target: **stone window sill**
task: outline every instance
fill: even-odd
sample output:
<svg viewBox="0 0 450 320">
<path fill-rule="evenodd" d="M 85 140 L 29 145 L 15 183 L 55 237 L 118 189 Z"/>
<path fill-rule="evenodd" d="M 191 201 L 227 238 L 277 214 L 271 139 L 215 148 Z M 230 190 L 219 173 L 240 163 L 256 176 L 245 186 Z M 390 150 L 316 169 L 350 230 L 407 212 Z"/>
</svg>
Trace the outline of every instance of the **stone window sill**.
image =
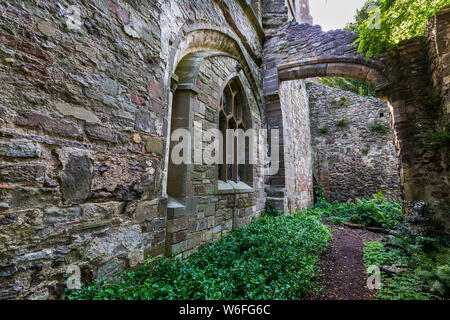
<svg viewBox="0 0 450 320">
<path fill-rule="evenodd" d="M 250 193 L 254 192 L 254 189 L 245 183 L 241 181 L 237 183 L 233 181 L 225 182 L 219 179 L 218 184 L 218 194 L 233 194 L 246 193 Z"/>
<path fill-rule="evenodd" d="M 182 204 L 182 203 L 175 199 L 175 198 L 168 196 L 168 202 L 167 207 L 170 208 L 177 209 L 186 207 Z"/>
<path fill-rule="evenodd" d="M 169 196 L 168 199 L 167 210 L 167 214 L 170 219 L 178 218 L 184 216 L 186 213 L 186 209 L 185 205 L 174 198 Z"/>
</svg>

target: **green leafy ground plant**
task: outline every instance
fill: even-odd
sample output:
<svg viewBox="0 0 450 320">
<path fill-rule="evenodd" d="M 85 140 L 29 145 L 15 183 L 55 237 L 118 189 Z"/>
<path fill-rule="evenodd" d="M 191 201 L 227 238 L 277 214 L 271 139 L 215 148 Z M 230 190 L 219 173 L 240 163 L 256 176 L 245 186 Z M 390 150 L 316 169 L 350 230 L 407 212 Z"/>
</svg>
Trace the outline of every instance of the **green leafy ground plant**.
<svg viewBox="0 0 450 320">
<path fill-rule="evenodd" d="M 360 224 L 366 227 L 379 227 L 388 230 L 396 229 L 395 228 L 402 223 L 402 207 L 401 203 L 396 201 L 390 202 L 385 198 L 382 192 L 375 194 L 372 199 L 360 199 L 356 198 L 354 203 L 334 203 L 332 204 L 325 201 L 322 201 L 316 204 L 310 211 L 313 211 L 317 214 L 325 217 L 330 223 L 337 224 L 342 224 L 345 222 Z"/>
<path fill-rule="evenodd" d="M 387 248 L 384 242 L 373 241 L 365 244 L 364 255 L 364 261 L 367 266 L 375 265 L 378 266 L 391 266 L 403 268 L 406 272 L 401 272 L 390 276 L 384 272 L 381 272 L 381 287 L 376 296 L 380 299 L 391 300 L 429 300 L 442 299 L 448 289 L 450 271 L 448 266 L 449 252 L 447 248 L 441 246 L 437 247 L 430 251 L 417 243 L 419 242 L 412 242 L 407 245 L 410 247 L 396 247 L 391 243 Z M 405 241 L 401 237 L 397 237 L 394 242 Z"/>
<path fill-rule="evenodd" d="M 231 232 L 228 236 L 216 242 L 203 245 L 194 256 L 183 261 L 173 258 L 162 259 L 156 266 L 149 262 L 137 270 L 124 272 L 111 282 L 101 281 L 92 282 L 79 290 L 67 291 L 68 300 L 86 299 L 91 300 L 110 300 L 197 299 L 300 299 L 315 287 L 313 280 L 319 270 L 316 264 L 319 256 L 326 246 L 331 236 L 329 231 L 320 221 L 318 216 L 303 213 L 278 216 L 265 216 L 247 226 Z"/>
</svg>

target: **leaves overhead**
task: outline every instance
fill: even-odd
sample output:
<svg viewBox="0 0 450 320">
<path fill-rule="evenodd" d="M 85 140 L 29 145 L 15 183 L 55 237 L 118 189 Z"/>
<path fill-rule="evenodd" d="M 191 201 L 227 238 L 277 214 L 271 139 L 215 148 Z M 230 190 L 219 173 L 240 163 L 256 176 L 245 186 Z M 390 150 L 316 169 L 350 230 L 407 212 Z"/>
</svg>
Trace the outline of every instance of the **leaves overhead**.
<svg viewBox="0 0 450 320">
<path fill-rule="evenodd" d="M 354 43 L 359 43 L 358 52 L 366 54 L 366 58 L 379 55 L 384 50 L 392 50 L 400 41 L 423 35 L 428 19 L 434 15 L 445 5 L 450 4 L 450 0 L 368 0 L 362 9 L 358 11 L 355 18 L 356 22 L 347 26 L 345 29 L 358 33 L 359 37 Z"/>
</svg>

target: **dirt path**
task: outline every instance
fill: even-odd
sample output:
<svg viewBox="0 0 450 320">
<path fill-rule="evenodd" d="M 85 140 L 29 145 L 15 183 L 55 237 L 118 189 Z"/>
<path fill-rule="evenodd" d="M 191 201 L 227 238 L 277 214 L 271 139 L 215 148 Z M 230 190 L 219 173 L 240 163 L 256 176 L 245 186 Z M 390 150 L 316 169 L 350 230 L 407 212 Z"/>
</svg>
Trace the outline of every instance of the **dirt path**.
<svg viewBox="0 0 450 320">
<path fill-rule="evenodd" d="M 333 234 L 333 238 L 329 246 L 322 256 L 319 263 L 320 273 L 318 281 L 320 285 L 325 287 L 319 296 L 308 297 L 312 300 L 374 300 L 373 292 L 366 287 L 367 278 L 365 274 L 365 266 L 363 260 L 363 246 L 364 242 L 381 239 L 382 235 L 365 230 L 357 229 L 352 229 L 347 227 L 332 225 L 325 223 L 329 227 Z"/>
</svg>

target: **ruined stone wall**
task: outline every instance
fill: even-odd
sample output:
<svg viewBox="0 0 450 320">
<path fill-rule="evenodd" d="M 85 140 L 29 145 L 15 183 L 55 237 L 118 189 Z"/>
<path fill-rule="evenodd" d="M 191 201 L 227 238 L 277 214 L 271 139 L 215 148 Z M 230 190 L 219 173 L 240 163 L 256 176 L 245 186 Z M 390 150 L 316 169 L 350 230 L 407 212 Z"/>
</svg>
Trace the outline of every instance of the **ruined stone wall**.
<svg viewBox="0 0 450 320">
<path fill-rule="evenodd" d="M 432 93 L 440 95 L 440 103 L 436 103 L 433 112 L 440 112 L 440 118 L 434 131 L 450 133 L 450 54 L 449 50 L 450 46 L 450 5 L 441 10 L 438 14 L 429 21 L 425 35 L 430 63 L 430 67 L 432 79 Z M 447 199 L 445 199 L 445 192 L 439 204 L 441 210 L 440 215 L 447 226 L 448 231 L 450 228 L 450 187 L 449 183 L 450 179 L 450 146 L 447 141 L 447 145 L 442 146 L 439 151 L 441 155 L 441 160 L 440 165 L 442 169 L 441 174 L 441 178 L 446 187 L 447 195 Z"/>
<path fill-rule="evenodd" d="M 317 183 L 321 184 L 330 201 L 344 202 L 356 198 L 369 198 L 380 190 L 390 199 L 400 199 L 400 181 L 398 167 L 398 159 L 393 141 L 394 139 L 387 102 L 371 97 L 362 97 L 354 93 L 324 86 L 313 82 L 308 82 L 307 88 L 310 102 L 312 140 L 314 170 Z M 373 130 L 372 126 L 377 123 L 384 124 L 390 131 L 384 134 Z M 337 121 L 348 120 L 348 124 L 342 127 L 338 126 Z"/>
<path fill-rule="evenodd" d="M 434 56 L 429 56 L 429 43 L 426 35 L 400 42 L 394 54 L 384 53 L 368 60 L 357 51 L 357 46 L 354 42 L 358 35 L 340 30 L 323 32 L 320 27 L 283 21 L 283 16 L 272 10 L 267 14 L 267 23 L 271 28 L 264 45 L 263 64 L 264 73 L 263 78 L 267 117 L 269 127 L 279 128 L 282 115 L 279 93 L 280 83 L 286 81 L 324 76 L 347 77 L 368 82 L 374 86 L 377 95 L 389 101 L 393 120 L 395 144 L 399 157 L 402 195 L 404 199 L 411 201 L 424 201 L 435 204 L 446 201 L 450 193 L 448 181 L 448 169 L 446 157 L 428 141 L 427 136 L 435 132 L 438 124 L 446 121 L 444 116 L 447 112 L 436 112 L 429 108 L 429 90 L 433 88 L 432 61 Z M 445 17 L 448 6 L 441 10 L 433 21 L 438 25 L 435 29 L 439 31 L 441 39 L 448 39 L 446 19 L 438 16 Z M 280 176 L 272 180 L 274 184 L 265 189 L 283 189 L 278 183 L 285 180 Z M 438 40 L 439 47 L 446 48 L 446 40 Z M 435 91 L 442 92 L 439 83 Z M 445 61 L 446 54 L 442 52 L 442 61 Z M 272 0 L 273 4 L 278 4 L 277 0 Z"/>
<path fill-rule="evenodd" d="M 310 13 L 309 0 L 286 0 L 287 6 L 288 4 L 289 14 L 293 20 L 300 24 L 306 23 L 312 25 L 313 23 L 313 19 Z"/>
<path fill-rule="evenodd" d="M 24 298 L 29 299 L 56 298 L 61 294 L 62 281 L 68 265 L 73 264 L 81 268 L 82 281 L 109 276 L 138 264 L 148 255 L 155 256 L 164 254 L 167 242 L 167 198 L 165 194 L 167 136 L 171 109 L 171 90 L 175 85 L 170 80 L 178 62 L 189 52 L 209 51 L 222 52 L 238 59 L 253 93 L 261 89 L 261 77 L 257 61 L 261 60 L 262 32 L 258 17 L 246 2 L 236 1 L 185 0 L 135 1 L 57 1 L 36 0 L 32 1 L 2 1 L 0 8 L 0 299 Z M 256 214 L 257 202 L 252 199 L 247 206 Z M 201 30 L 202 38 L 188 35 L 196 30 Z M 203 220 L 199 211 L 198 221 Z"/>
<path fill-rule="evenodd" d="M 284 157 L 285 168 L 280 170 L 285 170 L 287 205 L 288 210 L 292 212 L 298 210 L 305 209 L 311 205 L 313 200 L 312 157 L 310 127 L 309 104 L 305 84 L 303 80 L 290 81 L 283 82 L 280 87 L 280 97 L 283 115 L 283 127 Z"/>
</svg>

